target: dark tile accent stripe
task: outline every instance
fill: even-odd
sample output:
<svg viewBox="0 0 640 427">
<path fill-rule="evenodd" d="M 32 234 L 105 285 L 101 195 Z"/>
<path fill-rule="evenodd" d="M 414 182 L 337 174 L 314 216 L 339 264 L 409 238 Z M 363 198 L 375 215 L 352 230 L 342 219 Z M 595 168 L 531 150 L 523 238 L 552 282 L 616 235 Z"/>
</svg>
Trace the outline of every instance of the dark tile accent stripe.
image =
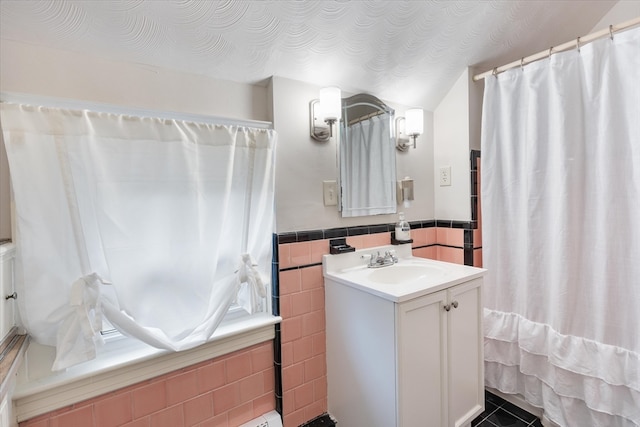
<svg viewBox="0 0 640 427">
<path fill-rule="evenodd" d="M 366 235 L 371 234 L 369 231 L 369 227 L 367 226 L 358 226 L 354 227 L 349 227 L 348 230 L 348 236 L 353 236 Z"/>
<path fill-rule="evenodd" d="M 481 151 L 479 150 L 471 150 L 470 153 L 471 171 L 477 171 L 477 161 L 481 156 Z"/>
<path fill-rule="evenodd" d="M 324 230 L 324 238 L 327 239 L 336 238 L 347 237 L 348 233 L 348 229 L 346 228 L 332 228 L 334 229 L 330 229 Z"/>
<path fill-rule="evenodd" d="M 472 218 L 476 218 L 472 221 L 477 222 L 477 218 L 479 217 L 479 199 L 477 195 L 472 195 L 470 198 L 470 205 Z"/>
<path fill-rule="evenodd" d="M 294 243 L 317 240 L 339 238 L 388 232 L 392 232 L 395 228 L 395 224 L 376 224 L 372 225 L 368 225 L 318 230 L 312 230 L 292 232 L 285 232 L 277 235 L 278 240 L 278 244 Z M 471 230 L 477 228 L 477 221 L 439 220 L 418 220 L 409 222 L 411 229 L 415 229 L 441 227 Z"/>
<path fill-rule="evenodd" d="M 473 248 L 466 248 L 465 246 L 464 251 L 464 265 L 473 266 L 474 264 L 474 255 Z"/>
<path fill-rule="evenodd" d="M 309 231 L 305 231 L 297 232 L 297 241 L 299 242 L 316 240 L 320 240 L 324 239 L 324 235 L 323 230 L 313 230 Z"/>
<path fill-rule="evenodd" d="M 312 267 L 317 266 L 321 266 L 322 264 L 322 262 L 318 262 L 320 263 L 313 263 L 309 264 L 301 265 L 290 267 L 285 268 L 278 270 L 281 272 L 295 270 Z"/>
<path fill-rule="evenodd" d="M 470 188 L 472 197 L 473 196 L 477 196 L 478 192 L 477 171 L 471 171 L 471 186 Z"/>
<path fill-rule="evenodd" d="M 472 220 L 477 222 L 478 218 L 478 198 L 480 195 L 480 189 L 478 183 L 478 161 L 481 157 L 481 150 L 471 150 L 470 156 L 471 182 L 471 216 Z"/>
<path fill-rule="evenodd" d="M 473 230 L 464 229 L 464 247 L 467 248 L 473 248 L 473 241 L 474 243 L 473 236 L 474 235 Z"/>
<path fill-rule="evenodd" d="M 292 243 L 298 242 L 297 237 L 297 233 L 293 232 L 288 232 L 286 233 L 281 233 L 277 235 L 278 241 L 279 244 Z"/>
<path fill-rule="evenodd" d="M 383 233 L 386 232 L 394 231 L 395 226 L 391 224 L 379 224 L 381 225 L 377 225 L 369 226 L 369 234 Z"/>
<path fill-rule="evenodd" d="M 272 314 L 275 316 L 279 316 L 280 311 L 279 296 L 279 254 L 278 241 L 278 237 L 274 232 L 272 239 L 272 265 L 271 272 L 272 294 Z"/>
<path fill-rule="evenodd" d="M 433 247 L 443 246 L 445 245 L 440 245 L 436 243 L 432 244 L 430 244 L 418 246 L 413 246 L 412 249 L 419 249 Z"/>
<path fill-rule="evenodd" d="M 275 409 L 281 416 L 283 413 L 283 395 L 282 366 L 281 362 L 282 358 L 281 351 L 281 326 L 278 322 L 274 327 L 273 357 L 274 369 L 274 387 Z M 279 273 L 279 266 L 278 235 L 274 233 L 272 236 L 272 266 L 271 273 L 272 295 L 272 314 L 279 317 L 280 311 Z"/>
</svg>

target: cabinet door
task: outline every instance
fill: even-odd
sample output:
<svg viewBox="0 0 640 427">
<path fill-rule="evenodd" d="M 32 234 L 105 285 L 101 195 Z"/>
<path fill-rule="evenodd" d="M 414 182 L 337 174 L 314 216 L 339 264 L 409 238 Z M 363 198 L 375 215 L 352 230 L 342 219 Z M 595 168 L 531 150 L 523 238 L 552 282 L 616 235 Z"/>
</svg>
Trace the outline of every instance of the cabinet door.
<svg viewBox="0 0 640 427">
<path fill-rule="evenodd" d="M 467 424 L 484 410 L 484 367 L 482 318 L 483 314 L 482 299 L 482 279 L 478 279 L 450 288 L 448 302 L 451 308 L 448 314 L 448 376 L 449 426 L 461 426 Z"/>
<path fill-rule="evenodd" d="M 424 296 L 398 305 L 397 351 L 398 387 L 398 426 L 443 426 L 445 422 L 446 410 L 444 366 L 446 345 L 445 337 L 447 321 L 443 308 L 447 295 L 445 290 L 434 294 Z"/>
</svg>

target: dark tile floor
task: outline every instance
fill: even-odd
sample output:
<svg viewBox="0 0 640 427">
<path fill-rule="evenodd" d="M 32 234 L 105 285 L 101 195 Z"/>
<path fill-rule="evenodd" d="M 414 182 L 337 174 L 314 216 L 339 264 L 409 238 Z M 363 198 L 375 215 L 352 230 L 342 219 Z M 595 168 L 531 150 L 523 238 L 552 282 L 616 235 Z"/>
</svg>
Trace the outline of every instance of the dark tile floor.
<svg viewBox="0 0 640 427">
<path fill-rule="evenodd" d="M 542 427 L 540 420 L 535 416 L 516 406 L 489 392 L 485 392 L 485 411 L 470 424 L 474 427 Z"/>
</svg>

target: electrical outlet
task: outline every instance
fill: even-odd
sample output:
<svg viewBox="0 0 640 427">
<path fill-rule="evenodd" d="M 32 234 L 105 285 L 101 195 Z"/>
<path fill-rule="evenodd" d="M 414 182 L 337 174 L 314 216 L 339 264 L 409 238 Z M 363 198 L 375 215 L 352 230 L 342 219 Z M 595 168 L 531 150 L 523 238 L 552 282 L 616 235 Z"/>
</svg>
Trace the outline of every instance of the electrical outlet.
<svg viewBox="0 0 640 427">
<path fill-rule="evenodd" d="M 325 206 L 333 206 L 337 205 L 338 192 L 337 189 L 337 183 L 334 179 L 333 181 L 323 181 L 323 198 Z"/>
<path fill-rule="evenodd" d="M 439 180 L 440 186 L 450 186 L 451 184 L 451 166 L 444 166 L 440 168 Z"/>
</svg>

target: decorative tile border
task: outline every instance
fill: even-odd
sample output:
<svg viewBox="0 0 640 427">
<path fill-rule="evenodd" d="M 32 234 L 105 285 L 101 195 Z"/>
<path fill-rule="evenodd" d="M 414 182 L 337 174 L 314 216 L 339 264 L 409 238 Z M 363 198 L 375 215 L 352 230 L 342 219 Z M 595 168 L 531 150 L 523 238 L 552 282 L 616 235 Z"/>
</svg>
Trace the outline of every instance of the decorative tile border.
<svg viewBox="0 0 640 427">
<path fill-rule="evenodd" d="M 395 230 L 395 224 L 377 224 L 373 225 L 348 227 L 280 233 L 276 235 L 278 244 L 296 243 L 309 241 L 367 235 L 387 232 L 391 232 Z M 473 221 L 439 220 L 419 220 L 409 222 L 411 229 L 433 228 L 434 227 L 473 230 L 477 228 L 477 223 Z"/>
</svg>

